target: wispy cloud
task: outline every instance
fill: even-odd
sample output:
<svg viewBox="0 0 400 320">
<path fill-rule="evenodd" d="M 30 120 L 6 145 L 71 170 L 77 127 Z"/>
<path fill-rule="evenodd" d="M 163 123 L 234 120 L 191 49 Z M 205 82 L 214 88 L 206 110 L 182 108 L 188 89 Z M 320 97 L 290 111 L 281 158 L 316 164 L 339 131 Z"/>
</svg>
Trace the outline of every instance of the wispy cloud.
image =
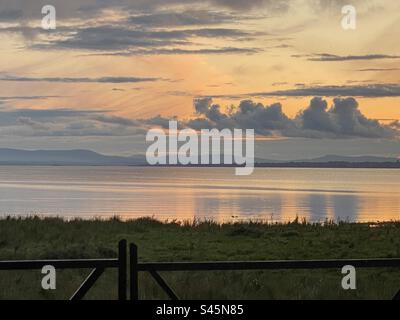
<svg viewBox="0 0 400 320">
<path fill-rule="evenodd" d="M 0 102 L 4 101 L 23 100 L 43 100 L 53 98 L 60 98 L 60 96 L 0 96 Z"/>
<path fill-rule="evenodd" d="M 400 85 L 396 84 L 367 84 L 363 85 L 346 85 L 338 86 L 334 85 L 320 86 L 303 86 L 292 89 L 260 92 L 246 93 L 235 95 L 214 95 L 211 97 L 228 98 L 264 97 L 269 97 L 273 96 L 280 97 L 311 97 L 315 96 L 328 97 L 368 97 L 372 98 L 387 97 L 400 97 Z"/>
<path fill-rule="evenodd" d="M 400 55 L 375 54 L 357 55 L 347 55 L 345 56 L 326 53 L 317 53 L 319 54 L 299 55 L 292 55 L 292 57 L 299 58 L 305 58 L 310 61 L 332 62 L 343 61 L 347 61 L 368 60 L 373 60 L 396 59 L 400 59 Z"/>
<path fill-rule="evenodd" d="M 174 27 L 193 26 L 216 25 L 235 22 L 239 19 L 247 19 L 243 16 L 237 17 L 239 16 L 220 11 L 194 10 L 187 10 L 180 12 L 159 12 L 143 14 L 137 14 L 128 18 L 128 22 L 142 27 Z"/>
<path fill-rule="evenodd" d="M 145 12 L 154 12 L 168 8 L 175 8 L 185 6 L 187 10 L 199 5 L 197 0 L 111 0 L 104 1 L 92 0 L 70 0 L 66 2 L 65 0 L 52 0 L 51 4 L 56 6 L 61 17 L 69 18 L 74 17 L 78 14 L 85 14 L 85 16 L 94 16 L 105 9 L 118 10 L 122 10 L 126 12 L 134 11 Z M 248 11 L 257 8 L 267 9 L 271 12 L 285 12 L 295 0 L 206 0 L 202 3 L 206 7 L 211 7 L 222 9 L 226 9 L 238 12 Z M 37 7 L 41 8 L 44 4 L 49 4 L 45 1 L 39 0 L 33 5 L 24 5 L 23 7 L 19 1 L 11 0 L 2 0 L 0 6 L 0 17 L 8 18 L 11 14 L 20 18 L 27 19 L 37 16 Z M 193 21 L 190 17 L 185 17 L 184 20 Z M 196 16 L 193 18 L 196 20 Z"/>
<path fill-rule="evenodd" d="M 367 84 L 369 85 L 333 86 L 323 86 L 307 87 L 289 90 L 283 90 L 264 93 L 254 94 L 257 96 L 315 96 L 334 97 L 341 96 L 366 97 L 400 97 L 400 85 L 396 84 Z"/>
<path fill-rule="evenodd" d="M 400 68 L 367 68 L 363 69 L 359 69 L 355 71 L 364 72 L 386 72 L 399 71 L 400 69 Z"/>
<path fill-rule="evenodd" d="M 60 34 L 58 39 L 51 39 L 51 41 L 38 41 L 30 45 L 31 48 L 41 50 L 55 49 L 60 50 L 64 49 L 90 51 L 116 52 L 117 51 L 129 51 L 142 54 L 148 54 L 153 53 L 158 54 L 171 53 L 171 47 L 180 46 L 181 52 L 194 50 L 202 51 L 198 44 L 194 42 L 194 39 L 204 39 L 216 38 L 228 40 L 234 40 L 243 42 L 251 40 L 262 35 L 262 33 L 232 28 L 207 28 L 167 30 L 158 30 L 135 28 L 128 26 L 120 26 L 102 25 L 93 27 L 65 30 Z M 207 48 L 211 54 L 218 48 L 208 46 Z M 190 49 L 182 48 L 191 45 Z M 240 52 L 239 46 L 236 51 Z M 203 53 L 208 52 L 204 49 Z"/>
<path fill-rule="evenodd" d="M 70 83 L 129 83 L 148 82 L 152 82 L 161 80 L 161 78 L 132 77 L 102 77 L 98 78 L 76 77 L 77 78 L 69 77 L 23 77 L 11 75 L 0 76 L 0 81 L 28 82 L 47 82 Z"/>
<path fill-rule="evenodd" d="M 96 56 L 124 56 L 159 55 L 205 55 L 212 54 L 216 55 L 221 54 L 253 54 L 261 52 L 263 50 L 256 48 L 245 48 L 227 47 L 222 48 L 215 48 L 209 49 L 205 48 L 201 49 L 183 49 L 179 48 L 161 49 L 152 49 L 130 50 L 118 52 L 109 52 L 89 54 L 87 55 Z"/>
</svg>

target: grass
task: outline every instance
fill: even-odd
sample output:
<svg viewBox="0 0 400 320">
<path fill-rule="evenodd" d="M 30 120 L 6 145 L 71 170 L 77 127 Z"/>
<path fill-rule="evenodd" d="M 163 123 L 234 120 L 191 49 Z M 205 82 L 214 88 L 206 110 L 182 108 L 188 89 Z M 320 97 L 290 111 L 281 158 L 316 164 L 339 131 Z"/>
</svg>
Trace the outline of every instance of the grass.
<svg viewBox="0 0 400 320">
<path fill-rule="evenodd" d="M 147 218 L 130 221 L 121 221 L 117 218 L 106 220 L 78 220 L 66 221 L 61 218 L 5 218 L 0 221 L 0 260 L 32 259 L 105 258 L 117 257 L 117 242 L 123 238 L 138 245 L 140 261 L 166 262 L 171 261 L 202 261 L 300 259 L 400 258 L 400 222 L 376 224 L 330 223 L 313 224 L 296 221 L 285 224 L 269 224 L 253 222 L 228 224 L 219 224 L 208 221 L 179 223 L 175 221 L 164 223 Z M 192 272 L 166 273 L 162 275 L 181 298 L 190 299 L 391 299 L 400 288 L 400 270 L 390 269 L 358 269 L 357 274 L 357 291 L 344 291 L 341 287 L 341 270 L 212 272 Z M 87 274 L 89 270 L 57 271 L 57 291 L 45 291 L 41 289 L 41 271 L 0 271 L 0 299 L 66 299 L 76 290 Z M 88 299 L 116 299 L 116 271 L 108 270 L 88 294 Z M 140 274 L 140 293 L 142 299 L 163 299 L 165 295 L 147 274 Z"/>
</svg>

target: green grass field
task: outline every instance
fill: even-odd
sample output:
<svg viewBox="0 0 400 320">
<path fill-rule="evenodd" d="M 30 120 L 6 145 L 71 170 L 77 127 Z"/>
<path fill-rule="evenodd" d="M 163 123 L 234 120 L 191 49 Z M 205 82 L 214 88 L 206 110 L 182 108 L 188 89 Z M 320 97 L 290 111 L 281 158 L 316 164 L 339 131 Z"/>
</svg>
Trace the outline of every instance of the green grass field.
<svg viewBox="0 0 400 320">
<path fill-rule="evenodd" d="M 396 222 L 372 225 L 368 224 L 335 223 L 313 224 L 296 222 L 285 224 L 242 223 L 222 225 L 210 222 L 186 223 L 163 223 L 150 219 L 142 219 L 124 222 L 116 218 L 106 221 L 96 221 L 29 218 L 24 219 L 7 218 L 0 220 L 0 260 L 39 259 L 114 258 L 117 254 L 117 243 L 121 238 L 138 244 L 140 261 L 164 262 L 173 261 L 280 260 L 303 259 L 400 258 L 400 222 Z M 357 291 L 345 291 L 341 288 L 342 270 L 214 272 L 183 272 L 162 274 L 178 295 L 185 299 L 391 299 L 400 288 L 400 269 L 358 269 L 357 274 Z M 41 290 L 41 271 L 0 271 L 0 299 L 68 299 L 88 274 L 89 270 L 57 271 L 57 288 L 54 292 Z M 88 294 L 87 299 L 115 299 L 117 295 L 117 276 L 115 271 L 109 269 Z M 147 274 L 140 274 L 140 293 L 142 299 L 167 298 Z"/>
</svg>

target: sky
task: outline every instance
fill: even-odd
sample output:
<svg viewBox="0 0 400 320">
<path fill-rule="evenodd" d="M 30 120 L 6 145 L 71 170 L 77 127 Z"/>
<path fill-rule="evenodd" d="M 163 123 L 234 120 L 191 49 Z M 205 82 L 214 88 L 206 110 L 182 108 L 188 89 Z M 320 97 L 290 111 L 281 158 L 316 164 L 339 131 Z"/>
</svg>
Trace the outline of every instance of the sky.
<svg viewBox="0 0 400 320">
<path fill-rule="evenodd" d="M 398 40 L 400 27 L 400 2 L 396 0 L 274 0 L 210 0 L 206 1 L 146 0 L 59 0 L 47 1 L 0 0 L 0 147 L 27 149 L 88 149 L 107 154 L 130 155 L 146 152 L 145 135 L 150 128 L 167 126 L 169 120 L 177 120 L 182 128 L 231 128 L 254 129 L 257 135 L 256 156 L 267 159 L 306 159 L 330 154 L 347 155 L 373 155 L 400 157 L 400 44 Z M 44 30 L 41 26 L 43 5 L 53 5 L 56 10 L 56 30 Z M 342 27 L 342 7 L 351 4 L 356 10 L 356 28 L 348 30 Z"/>
</svg>

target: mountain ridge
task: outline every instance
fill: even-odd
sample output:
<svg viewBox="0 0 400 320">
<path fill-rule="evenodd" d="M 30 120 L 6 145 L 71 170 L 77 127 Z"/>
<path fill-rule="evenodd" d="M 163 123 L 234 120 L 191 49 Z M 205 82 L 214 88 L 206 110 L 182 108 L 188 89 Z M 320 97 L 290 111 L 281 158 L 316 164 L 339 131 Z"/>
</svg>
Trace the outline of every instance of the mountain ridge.
<svg viewBox="0 0 400 320">
<path fill-rule="evenodd" d="M 90 150 L 82 149 L 60 150 L 46 150 L 42 149 L 34 150 L 28 150 L 8 148 L 0 148 L 0 165 L 88 165 L 147 165 L 146 159 L 144 155 L 121 156 L 110 155 L 106 155 Z M 397 158 L 374 156 L 364 155 L 366 156 L 350 156 L 326 155 L 324 156 L 315 158 L 298 160 L 271 160 L 259 158 L 254 159 L 257 165 L 267 164 L 308 163 L 325 163 L 336 162 L 359 163 L 367 163 L 365 162 L 375 163 L 398 162 Z"/>
</svg>

